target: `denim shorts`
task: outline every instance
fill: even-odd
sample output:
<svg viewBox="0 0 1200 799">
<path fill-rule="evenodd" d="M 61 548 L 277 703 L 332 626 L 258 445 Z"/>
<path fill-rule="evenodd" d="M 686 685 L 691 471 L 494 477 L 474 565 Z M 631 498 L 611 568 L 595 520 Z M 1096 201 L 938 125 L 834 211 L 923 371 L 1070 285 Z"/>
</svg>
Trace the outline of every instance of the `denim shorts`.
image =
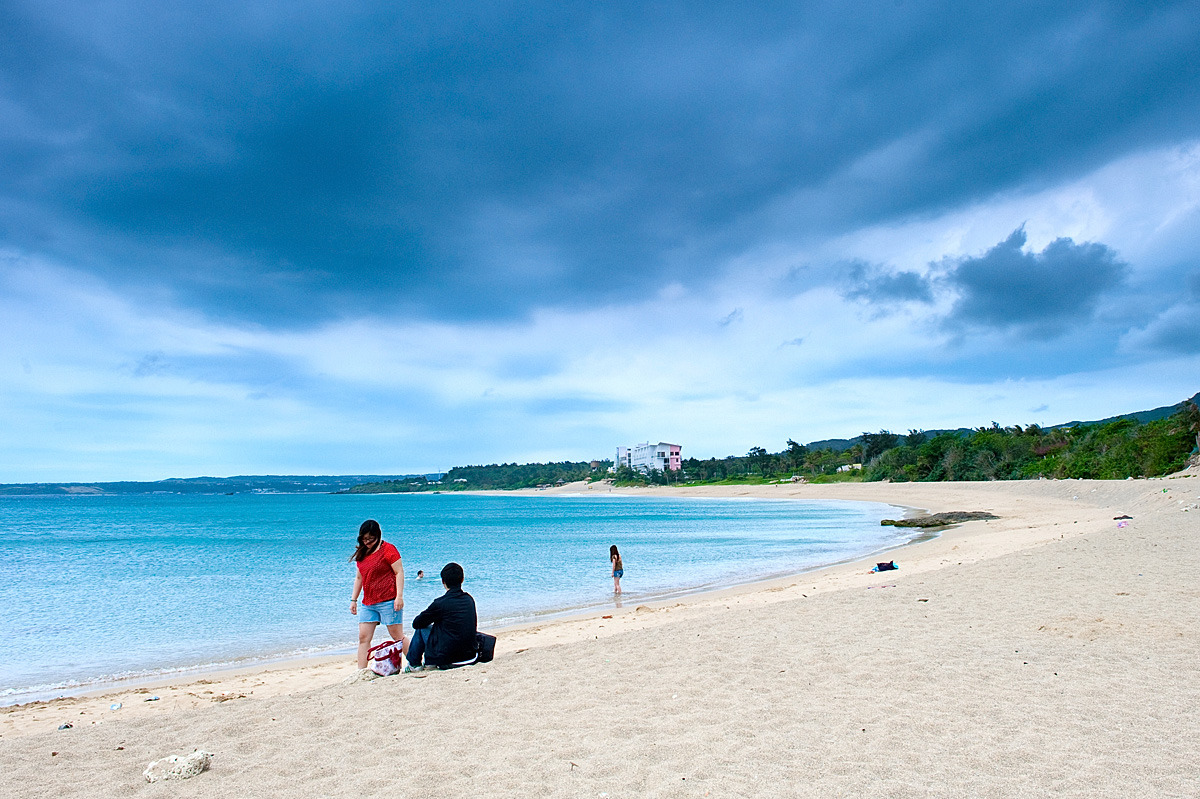
<svg viewBox="0 0 1200 799">
<path fill-rule="evenodd" d="M 387 626 L 403 624 L 403 610 L 398 611 L 394 610 L 394 600 L 389 600 L 371 605 L 361 605 L 358 613 L 359 623 L 381 623 Z"/>
<path fill-rule="evenodd" d="M 623 577 L 623 569 L 617 569 L 612 572 L 614 577 L 619 579 Z"/>
</svg>

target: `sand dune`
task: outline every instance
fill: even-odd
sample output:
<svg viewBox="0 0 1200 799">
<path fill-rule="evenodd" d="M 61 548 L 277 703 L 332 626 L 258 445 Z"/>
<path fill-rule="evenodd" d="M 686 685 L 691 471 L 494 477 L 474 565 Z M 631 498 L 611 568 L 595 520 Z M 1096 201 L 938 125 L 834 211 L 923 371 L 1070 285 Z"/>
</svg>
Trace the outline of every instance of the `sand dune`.
<svg viewBox="0 0 1200 799">
<path fill-rule="evenodd" d="M 989 510 L 1000 519 L 967 523 L 935 539 L 894 551 L 900 571 L 870 575 L 865 561 L 739 589 L 504 632 L 492 665 L 343 685 L 352 664 L 326 661 L 210 678 L 210 682 L 153 687 L 156 703 L 130 692 L 9 709 L 0 716 L 0 757 L 7 796 L 359 797 L 363 796 L 810 797 L 1200 796 L 1200 585 L 1195 568 L 1200 547 L 1200 477 L 1115 482 L 1037 481 L 1015 483 L 795 485 L 674 490 L 670 493 L 872 500 L 935 511 Z M 146 784 L 141 772 L 151 760 L 199 748 L 216 753 L 211 770 L 186 782 Z M 1133 516 L 1123 528 L 1112 517 Z"/>
</svg>

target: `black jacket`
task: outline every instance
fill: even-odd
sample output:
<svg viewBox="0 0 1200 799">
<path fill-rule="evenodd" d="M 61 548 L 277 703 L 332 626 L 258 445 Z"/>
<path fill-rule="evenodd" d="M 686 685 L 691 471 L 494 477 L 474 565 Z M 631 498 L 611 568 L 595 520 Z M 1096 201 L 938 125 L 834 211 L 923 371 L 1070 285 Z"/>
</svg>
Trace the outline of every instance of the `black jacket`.
<svg viewBox="0 0 1200 799">
<path fill-rule="evenodd" d="M 476 636 L 477 616 L 475 602 L 470 595 L 459 588 L 453 588 L 432 602 L 430 606 L 416 616 L 412 623 L 415 630 L 432 626 L 424 656 L 424 663 L 435 666 L 444 666 L 473 658 L 476 653 Z"/>
</svg>

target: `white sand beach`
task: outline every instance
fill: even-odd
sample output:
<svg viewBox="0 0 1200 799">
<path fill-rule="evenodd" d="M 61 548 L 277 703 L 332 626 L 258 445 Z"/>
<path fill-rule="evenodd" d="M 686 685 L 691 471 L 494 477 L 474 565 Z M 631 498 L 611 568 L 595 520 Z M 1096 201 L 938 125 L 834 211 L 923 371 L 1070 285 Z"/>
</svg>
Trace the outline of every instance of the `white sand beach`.
<svg viewBox="0 0 1200 799">
<path fill-rule="evenodd" d="M 639 490 L 687 494 L 868 500 L 936 511 L 990 510 L 999 519 L 966 523 L 930 540 L 890 552 L 900 570 L 871 575 L 869 561 L 668 602 L 641 605 L 501 632 L 495 661 L 486 665 L 345 684 L 354 671 L 350 658 L 329 659 L 6 709 L 0 712 L 0 764 L 6 797 L 549 797 L 1180 797 L 1200 795 L 1200 475 L 1155 480 L 805 485 Z M 141 774 L 151 760 L 200 748 L 215 753 L 211 770 L 186 781 L 147 783 Z"/>
</svg>

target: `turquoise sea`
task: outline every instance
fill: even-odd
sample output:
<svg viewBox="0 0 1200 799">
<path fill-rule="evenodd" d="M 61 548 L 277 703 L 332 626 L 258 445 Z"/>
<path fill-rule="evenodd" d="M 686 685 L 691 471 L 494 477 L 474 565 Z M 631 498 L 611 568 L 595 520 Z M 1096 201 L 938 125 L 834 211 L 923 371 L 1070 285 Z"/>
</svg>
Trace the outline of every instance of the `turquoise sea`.
<svg viewBox="0 0 1200 799">
<path fill-rule="evenodd" d="M 13 704 L 83 691 L 124 680 L 351 650 L 356 638 L 356 619 L 347 612 L 355 567 L 348 561 L 361 520 L 375 517 L 402 555 L 406 576 L 406 623 L 442 591 L 436 574 L 448 560 L 463 564 L 484 628 L 578 611 L 631 603 L 789 574 L 903 544 L 911 534 L 878 524 L 897 509 L 883 504 L 823 501 L 595 496 L 237 494 L 233 495 L 156 495 L 0 497 L 0 704 Z M 607 547 L 618 544 L 625 562 L 624 596 L 613 597 Z"/>
</svg>

